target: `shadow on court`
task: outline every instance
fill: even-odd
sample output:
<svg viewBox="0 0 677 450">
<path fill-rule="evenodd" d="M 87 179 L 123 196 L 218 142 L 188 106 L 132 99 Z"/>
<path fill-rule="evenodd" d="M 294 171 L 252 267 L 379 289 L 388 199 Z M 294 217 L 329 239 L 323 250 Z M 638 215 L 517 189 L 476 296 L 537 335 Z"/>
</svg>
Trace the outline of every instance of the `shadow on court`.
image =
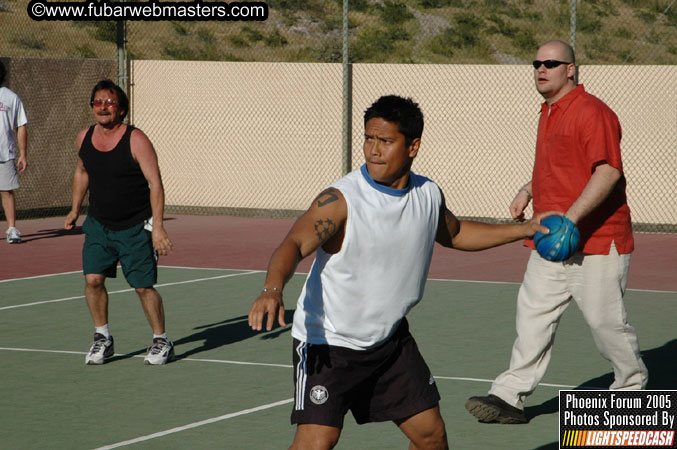
<svg viewBox="0 0 677 450">
<path fill-rule="evenodd" d="M 544 402 L 539 405 L 525 407 L 524 411 L 526 417 L 530 420 L 538 416 L 548 414 L 553 414 L 559 411 L 558 397 L 554 397 L 549 400 Z"/>
<path fill-rule="evenodd" d="M 26 243 L 31 241 L 54 238 L 66 236 L 79 235 L 83 234 L 82 228 L 78 226 L 70 230 L 66 230 L 62 228 L 54 229 L 50 229 L 40 230 L 35 233 L 22 235 L 22 243 Z"/>
<path fill-rule="evenodd" d="M 285 320 L 288 325 L 283 328 L 278 327 L 270 332 L 260 331 L 252 331 L 248 324 L 248 316 L 242 316 L 215 323 L 199 326 L 194 329 L 202 329 L 201 331 L 174 341 L 175 347 L 175 351 L 180 349 L 180 345 L 198 341 L 204 341 L 202 346 L 187 351 L 181 354 L 176 354 L 174 361 L 186 358 L 202 352 L 211 350 L 226 345 L 241 341 L 259 335 L 261 339 L 267 340 L 277 338 L 283 334 L 291 331 L 291 324 L 293 320 L 294 310 L 285 310 Z M 138 350 L 121 355 L 114 356 L 106 360 L 106 364 L 131 358 L 140 355 L 145 355 L 148 350 L 146 347 Z"/>
<path fill-rule="evenodd" d="M 22 243 L 26 243 L 32 241 L 45 239 L 56 238 L 66 236 L 80 235 L 84 234 L 81 226 L 76 226 L 70 230 L 66 230 L 62 228 L 45 229 L 39 230 L 35 233 L 27 234 L 22 235 Z M 167 221 L 177 220 L 175 218 L 169 217 L 164 219 L 165 223 Z"/>
<path fill-rule="evenodd" d="M 642 351 L 642 358 L 649 372 L 648 390 L 671 390 L 677 388 L 677 379 L 675 374 L 677 374 L 677 339 L 673 339 L 662 346 L 652 349 Z M 614 379 L 612 371 L 597 378 L 588 381 L 584 383 L 579 387 L 583 388 L 602 387 L 606 388 L 612 384 Z"/>
<path fill-rule="evenodd" d="M 144 348 L 139 350 L 122 355 L 115 356 L 110 358 L 111 359 L 106 359 L 105 363 L 108 364 L 114 362 L 123 360 L 131 358 L 138 355 L 145 355 L 149 349 L 145 348 Z"/>
<path fill-rule="evenodd" d="M 533 450 L 558 450 L 559 448 L 558 442 L 551 442 L 553 443 L 546 444 L 542 446 L 537 447 Z"/>
<path fill-rule="evenodd" d="M 649 372 L 649 381 L 647 387 L 648 390 L 671 390 L 677 388 L 677 382 L 675 374 L 677 374 L 677 338 L 660 347 L 648 350 L 642 352 L 642 358 Z M 557 396 L 539 405 L 525 408 L 525 415 L 530 419 L 541 415 L 558 413 L 559 409 L 559 400 Z M 614 380 L 613 371 L 586 381 L 574 389 L 605 389 L 613 383 Z M 538 449 L 549 449 L 550 447 L 545 446 Z"/>
<path fill-rule="evenodd" d="M 283 328 L 277 328 L 270 332 L 260 331 L 253 331 L 248 324 L 248 316 L 243 316 L 237 317 L 214 323 L 194 328 L 201 331 L 174 341 L 177 350 L 182 345 L 200 341 L 204 342 L 201 346 L 176 355 L 176 361 L 199 353 L 211 350 L 230 344 L 254 337 L 258 335 L 263 339 L 274 339 L 291 330 L 291 323 L 293 319 L 294 310 L 285 310 L 285 320 L 288 325 Z"/>
</svg>

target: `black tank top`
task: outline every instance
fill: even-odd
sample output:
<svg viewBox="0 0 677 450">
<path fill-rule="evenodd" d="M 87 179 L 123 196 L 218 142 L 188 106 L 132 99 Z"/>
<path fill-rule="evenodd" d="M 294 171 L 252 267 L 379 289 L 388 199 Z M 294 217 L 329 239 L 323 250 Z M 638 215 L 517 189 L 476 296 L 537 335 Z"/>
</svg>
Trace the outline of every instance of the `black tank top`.
<svg viewBox="0 0 677 450">
<path fill-rule="evenodd" d="M 130 136 L 135 127 L 128 125 L 126 130 L 116 147 L 109 151 L 99 151 L 92 145 L 92 136 L 95 125 L 89 128 L 79 151 L 79 155 L 89 176 L 89 206 L 88 213 L 107 228 L 117 231 L 126 229 L 138 224 L 153 215 L 150 202 L 150 189 L 138 163 L 134 159 L 131 153 Z"/>
</svg>

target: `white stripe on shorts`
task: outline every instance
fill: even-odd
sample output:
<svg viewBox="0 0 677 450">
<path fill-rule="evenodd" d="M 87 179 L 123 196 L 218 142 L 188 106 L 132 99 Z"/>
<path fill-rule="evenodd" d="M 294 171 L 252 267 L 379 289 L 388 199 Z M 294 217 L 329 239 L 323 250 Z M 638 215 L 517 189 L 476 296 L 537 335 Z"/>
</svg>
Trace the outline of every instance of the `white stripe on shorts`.
<svg viewBox="0 0 677 450">
<path fill-rule="evenodd" d="M 300 342 L 296 349 L 296 351 L 299 357 L 299 362 L 296 368 L 295 404 L 295 410 L 304 410 L 304 396 L 307 377 L 307 372 L 308 344 L 304 342 Z"/>
</svg>

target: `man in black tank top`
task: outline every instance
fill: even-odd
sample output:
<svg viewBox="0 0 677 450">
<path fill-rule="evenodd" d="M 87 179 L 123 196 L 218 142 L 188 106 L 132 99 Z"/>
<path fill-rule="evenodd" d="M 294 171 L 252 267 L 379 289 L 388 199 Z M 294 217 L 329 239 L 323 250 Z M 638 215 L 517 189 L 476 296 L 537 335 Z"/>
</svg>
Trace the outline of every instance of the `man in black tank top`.
<svg viewBox="0 0 677 450">
<path fill-rule="evenodd" d="M 86 364 L 101 364 L 114 354 L 114 342 L 108 326 L 108 295 L 105 285 L 105 277 L 116 277 L 117 265 L 120 261 L 126 281 L 136 290 L 153 333 L 153 341 L 144 360 L 145 364 L 165 364 L 174 357 L 173 343 L 167 338 L 162 298 L 153 287 L 157 280 L 157 255 L 166 255 L 172 250 L 172 244 L 163 226 L 164 194 L 156 153 L 150 141 L 143 132 L 123 122 L 129 107 L 129 101 L 123 90 L 110 80 L 102 80 L 93 88 L 90 103 L 97 124 L 79 132 L 77 139 L 79 156 L 74 176 L 72 208 L 64 222 L 65 229 L 71 229 L 75 226 L 85 194 L 89 191 L 88 215 L 83 225 L 85 240 L 83 251 L 83 270 L 86 282 L 86 298 L 95 326 L 94 341 L 86 358 Z"/>
</svg>

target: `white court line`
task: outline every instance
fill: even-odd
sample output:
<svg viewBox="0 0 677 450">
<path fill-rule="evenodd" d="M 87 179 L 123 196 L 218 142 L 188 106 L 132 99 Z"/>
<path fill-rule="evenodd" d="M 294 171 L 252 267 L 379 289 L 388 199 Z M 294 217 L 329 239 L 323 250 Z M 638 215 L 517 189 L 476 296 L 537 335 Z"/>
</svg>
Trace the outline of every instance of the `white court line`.
<svg viewBox="0 0 677 450">
<path fill-rule="evenodd" d="M 518 285 L 522 282 L 513 282 L 495 281 L 491 281 L 469 280 L 447 279 L 428 278 L 428 281 L 432 281 L 455 282 L 460 282 L 480 284 L 503 284 Z"/>
<path fill-rule="evenodd" d="M 50 274 L 34 276 L 19 278 L 0 280 L 0 283 L 4 283 L 14 281 L 18 281 L 34 279 L 50 277 L 72 274 L 77 273 L 82 273 L 82 270 L 77 270 L 79 271 L 75 271 L 59 273 Z"/>
<path fill-rule="evenodd" d="M 429 278 L 428 281 L 458 282 L 468 283 L 483 284 L 498 284 L 517 285 L 521 285 L 521 282 L 490 281 L 470 280 L 448 279 L 443 279 Z M 661 290 L 639 289 L 635 289 L 627 288 L 626 291 L 644 292 L 657 293 L 677 293 L 677 291 Z"/>
<path fill-rule="evenodd" d="M 205 425 L 232 418 L 287 404 L 293 402 L 293 398 L 289 398 L 284 400 L 244 410 L 237 412 L 216 417 L 197 422 L 163 431 L 140 437 L 97 448 L 96 450 L 107 450 L 125 446 L 141 442 L 179 432 Z"/>
<path fill-rule="evenodd" d="M 184 358 L 180 360 L 183 361 L 204 362 L 215 363 L 219 363 L 239 365 L 247 365 L 266 366 L 270 367 L 291 368 L 294 366 L 286 364 L 263 363 L 245 362 L 240 361 L 224 360 L 207 359 L 191 358 Z M 143 354 L 138 356 L 143 357 Z"/>
<path fill-rule="evenodd" d="M 271 367 L 292 368 L 293 365 L 268 363 L 248 362 L 244 361 L 222 360 L 209 359 L 191 358 L 182 358 L 177 361 L 204 362 L 239 365 L 247 365 Z M 35 349 L 25 348 L 0 347 L 0 351 L 32 352 L 60 354 L 87 355 L 87 352 L 74 351 L 56 350 Z M 123 354 L 114 354 L 113 357 L 123 357 L 129 355 Z M 144 358 L 146 355 L 131 355 L 131 357 L 140 358 Z"/>
<path fill-rule="evenodd" d="M 218 270 L 225 271 L 251 271 L 251 269 L 237 269 L 221 268 L 203 267 L 181 266 L 158 265 L 159 268 L 181 269 L 194 270 L 207 270 L 220 271 Z M 256 272 L 267 272 L 264 270 L 256 270 Z"/>
<path fill-rule="evenodd" d="M 230 274 L 184 281 L 160 284 L 155 285 L 154 287 L 165 287 L 183 284 L 226 278 L 257 273 L 262 273 L 259 271 L 251 271 L 235 274 Z M 6 307 L 0 307 L 0 311 L 3 310 L 12 309 L 30 306 L 40 305 L 49 303 L 53 303 L 85 298 L 84 295 L 77 296 L 43 301 L 29 303 L 25 304 L 5 306 Z M 108 292 L 109 295 L 134 291 L 134 288 L 129 288 L 121 290 Z"/>
<path fill-rule="evenodd" d="M 159 432 L 129 440 L 123 441 L 98 448 L 94 450 L 107 450 L 125 446 L 141 442 L 179 432 L 239 416 L 244 415 L 279 406 L 293 402 L 293 398 L 277 402 L 248 409 L 233 413 L 220 416 Z M 292 365 L 221 360 L 190 358 L 185 358 L 178 361 L 218 363 L 245 365 L 268 366 L 286 368 L 292 368 Z M 49 353 L 66 354 L 85 355 L 85 352 L 64 351 L 0 347 L 0 351 L 4 350 L 9 351 L 38 352 Z M 435 380 L 469 381 L 490 383 L 494 380 L 460 377 L 434 376 Z M 567 389 L 572 389 L 577 386 L 542 383 L 538 386 L 543 386 Z M 586 387 L 584 389 L 600 390 L 604 388 Z M 143 359 L 144 355 L 133 355 L 135 357 Z M 126 356 L 116 354 L 113 356 Z"/>
<path fill-rule="evenodd" d="M 457 377 L 434 376 L 435 380 L 441 379 L 459 381 L 471 381 L 480 382 L 493 383 L 494 380 L 473 378 Z M 539 386 L 556 387 L 556 388 L 573 389 L 578 386 L 566 385 L 555 384 L 543 383 L 538 383 Z M 580 389 L 603 390 L 607 388 L 595 387 L 585 387 Z"/>
<path fill-rule="evenodd" d="M 82 273 L 82 270 L 78 270 L 76 271 L 72 271 L 59 273 L 55 273 L 35 276 L 16 278 L 1 280 L 0 279 L 0 283 L 3 283 L 15 281 L 19 281 L 58 276 L 63 275 L 67 275 L 77 273 Z M 202 270 L 206 270 L 239 271 L 252 271 L 245 269 L 237 269 L 215 268 L 189 267 L 180 266 L 176 266 L 158 265 L 157 268 L 168 268 L 183 269 Z M 259 272 L 265 272 L 263 271 L 256 271 Z"/>
<path fill-rule="evenodd" d="M 66 354 L 85 355 L 88 353 L 86 352 L 67 351 L 61 350 L 50 350 L 36 349 L 20 348 L 0 347 L 0 350 L 10 351 L 31 352 L 47 353 Z"/>
<path fill-rule="evenodd" d="M 429 278 L 428 281 L 437 281 L 458 282 L 487 284 L 499 284 L 518 285 L 522 283 L 520 282 L 488 281 L 449 279 L 445 279 Z M 30 277 L 9 279 L 5 280 L 0 280 L 0 283 L 25 280 L 48 277 L 78 273 L 83 271 L 72 271 L 74 272 L 69 272 L 50 274 Z M 168 266 L 160 265 L 157 267 L 164 268 L 189 269 L 192 270 L 216 270 L 239 271 L 245 271 L 246 269 L 207 268 L 195 267 L 173 266 Z M 677 291 L 641 289 L 636 289 L 628 288 L 627 291 L 658 293 L 677 293 Z M 261 273 L 266 271 L 260 270 L 258 271 L 249 271 L 246 273 Z M 295 272 L 295 275 L 308 275 L 304 272 Z"/>
<path fill-rule="evenodd" d="M 241 361 L 209 359 L 192 358 L 182 358 L 177 361 L 205 362 L 210 363 L 262 366 L 285 368 L 291 368 L 294 366 L 285 364 L 264 363 Z M 0 351 L 36 352 L 45 353 L 65 354 L 86 355 L 87 352 L 36 349 L 22 348 L 0 347 Z M 495 380 L 461 377 L 439 376 L 434 375 L 434 379 L 439 379 L 457 381 L 467 381 L 491 383 Z M 539 383 L 539 386 L 554 387 L 559 388 L 572 389 L 578 386 L 544 383 Z M 132 357 L 140 358 L 144 358 L 146 355 L 132 355 Z M 124 354 L 115 354 L 114 357 L 127 356 Z M 604 388 L 592 387 L 584 389 L 606 389 Z"/>
</svg>

